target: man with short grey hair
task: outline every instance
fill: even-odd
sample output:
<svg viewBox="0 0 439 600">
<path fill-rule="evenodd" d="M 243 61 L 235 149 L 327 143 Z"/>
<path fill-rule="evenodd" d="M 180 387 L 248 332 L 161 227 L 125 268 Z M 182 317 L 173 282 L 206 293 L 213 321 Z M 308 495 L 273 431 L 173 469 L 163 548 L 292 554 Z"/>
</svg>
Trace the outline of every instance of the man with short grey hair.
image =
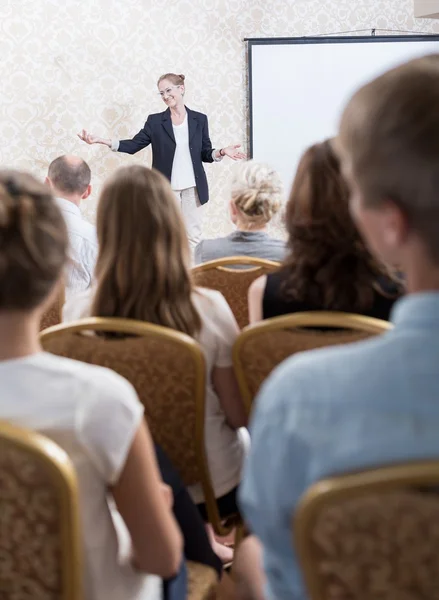
<svg viewBox="0 0 439 600">
<path fill-rule="evenodd" d="M 69 295 L 87 289 L 92 283 L 93 273 L 98 251 L 98 247 L 95 227 L 83 218 L 80 209 L 80 204 L 91 194 L 91 172 L 89 167 L 83 159 L 75 156 L 64 155 L 57 158 L 50 164 L 45 183 L 50 186 L 66 222 L 69 236 L 69 263 L 66 270 L 66 294 Z"/>
</svg>

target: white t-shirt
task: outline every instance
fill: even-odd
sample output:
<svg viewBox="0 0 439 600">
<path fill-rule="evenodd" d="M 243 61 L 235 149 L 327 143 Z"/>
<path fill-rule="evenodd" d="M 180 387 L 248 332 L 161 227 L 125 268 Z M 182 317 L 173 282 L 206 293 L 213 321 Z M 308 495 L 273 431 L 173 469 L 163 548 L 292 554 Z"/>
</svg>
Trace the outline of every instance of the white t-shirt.
<svg viewBox="0 0 439 600">
<path fill-rule="evenodd" d="M 83 538 L 84 566 L 84 600 L 156 600 L 162 596 L 160 579 L 135 572 L 129 563 L 128 556 L 131 544 L 128 531 L 107 489 L 118 480 L 134 436 L 143 416 L 143 408 L 132 386 L 125 380 L 110 370 L 41 352 L 19 359 L 0 361 L 0 418 L 41 433 L 52 439 L 66 451 L 75 466 L 78 481 Z"/>
<path fill-rule="evenodd" d="M 187 112 L 181 125 L 176 125 L 172 124 L 176 145 L 171 175 L 171 186 L 173 190 L 181 190 L 197 186 L 196 185 L 194 170 L 189 147 L 189 138 L 188 119 Z"/>
<path fill-rule="evenodd" d="M 202 328 L 197 338 L 206 359 L 206 383 L 205 430 L 206 450 L 215 496 L 218 498 L 226 494 L 239 484 L 245 449 L 248 444 L 248 434 L 246 430 L 235 431 L 227 423 L 225 415 L 211 381 L 211 374 L 214 367 L 232 367 L 232 348 L 239 332 L 239 327 L 227 302 L 220 292 L 198 287 L 191 297 L 202 319 Z M 63 321 L 70 321 L 89 316 L 93 293 L 93 290 L 87 290 L 68 300 L 63 309 Z M 200 503 L 204 501 L 201 485 L 196 484 L 188 489 L 195 503 Z"/>
</svg>

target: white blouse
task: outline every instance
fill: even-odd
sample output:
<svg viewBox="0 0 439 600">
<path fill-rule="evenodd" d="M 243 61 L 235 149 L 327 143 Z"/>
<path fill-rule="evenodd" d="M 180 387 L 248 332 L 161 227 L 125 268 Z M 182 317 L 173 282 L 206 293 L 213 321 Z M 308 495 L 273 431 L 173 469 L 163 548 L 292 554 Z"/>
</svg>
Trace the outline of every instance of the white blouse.
<svg viewBox="0 0 439 600">
<path fill-rule="evenodd" d="M 188 117 L 186 112 L 183 122 L 179 125 L 172 124 L 176 145 L 171 176 L 171 186 L 173 190 L 181 190 L 197 186 L 196 185 L 194 170 L 189 147 L 189 138 Z"/>
<path fill-rule="evenodd" d="M 244 457 L 249 445 L 249 437 L 246 429 L 234 430 L 228 424 L 218 396 L 215 391 L 211 379 L 211 374 L 214 367 L 232 367 L 232 347 L 239 333 L 237 322 L 227 302 L 219 291 L 197 287 L 191 296 L 202 322 L 202 327 L 197 339 L 203 351 L 206 362 L 205 440 L 207 457 L 216 499 L 226 494 L 239 484 Z M 63 310 L 63 321 L 71 321 L 89 316 L 93 295 L 93 287 L 68 299 Z M 194 502 L 199 503 L 204 501 L 201 485 L 197 484 L 188 488 Z"/>
</svg>

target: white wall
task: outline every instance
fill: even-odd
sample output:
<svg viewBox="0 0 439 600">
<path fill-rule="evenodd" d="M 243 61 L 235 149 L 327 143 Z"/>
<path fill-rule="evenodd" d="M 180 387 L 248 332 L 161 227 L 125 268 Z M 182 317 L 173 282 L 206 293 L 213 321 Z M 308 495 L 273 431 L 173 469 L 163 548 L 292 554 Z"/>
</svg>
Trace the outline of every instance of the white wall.
<svg viewBox="0 0 439 600">
<path fill-rule="evenodd" d="M 313 35 L 358 29 L 375 28 L 439 32 L 439 24 L 433 21 L 414 19 L 413 0 L 65 0 L 2 0 L 0 4 L 0 164 L 29 169 L 43 178 L 50 160 L 63 153 L 75 153 L 84 157 L 92 167 L 95 192 L 85 208 L 86 216 L 93 221 L 97 194 L 102 181 L 116 166 L 134 161 L 150 161 L 149 150 L 132 157 L 113 154 L 102 147 L 87 147 L 74 136 L 79 127 L 87 127 L 99 134 L 119 137 L 130 136 L 140 128 L 149 112 L 162 110 L 162 106 L 155 94 L 155 81 L 160 74 L 169 70 L 186 73 L 187 79 L 187 104 L 209 114 L 212 142 L 218 146 L 247 139 L 244 37 Z M 225 162 L 220 165 L 208 166 L 212 200 L 204 211 L 206 235 L 214 236 L 230 230 L 225 206 L 231 165 Z M 284 103 L 280 85 L 273 90 L 277 102 Z"/>
</svg>

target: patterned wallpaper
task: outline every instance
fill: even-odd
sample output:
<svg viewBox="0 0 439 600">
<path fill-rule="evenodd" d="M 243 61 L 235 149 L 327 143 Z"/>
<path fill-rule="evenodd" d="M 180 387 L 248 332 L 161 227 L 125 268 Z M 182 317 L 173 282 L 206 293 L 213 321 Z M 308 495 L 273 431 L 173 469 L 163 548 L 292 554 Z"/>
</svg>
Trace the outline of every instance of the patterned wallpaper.
<svg viewBox="0 0 439 600">
<path fill-rule="evenodd" d="M 72 153 L 82 156 L 92 167 L 94 192 L 83 208 L 87 217 L 93 222 L 99 189 L 104 178 L 118 166 L 135 161 L 150 163 L 150 150 L 146 149 L 134 157 L 112 153 L 103 146 L 87 146 L 76 138 L 76 133 L 82 126 L 99 135 L 118 138 L 129 137 L 140 129 L 148 113 L 162 110 L 164 106 L 156 94 L 155 82 L 160 74 L 167 71 L 186 73 L 187 105 L 208 114 L 212 141 L 217 147 L 231 143 L 247 143 L 246 60 L 244 37 L 258 37 L 308 35 L 375 28 L 389 30 L 439 32 L 439 21 L 413 18 L 413 0 L 62 0 L 0 0 L 0 64 L 1 86 L 0 117 L 0 164 L 29 170 L 44 178 L 50 160 L 61 154 Z M 203 210 L 205 236 L 221 235 L 231 230 L 227 214 L 228 180 L 232 166 L 228 159 L 223 164 L 207 165 L 212 200 Z"/>
</svg>

